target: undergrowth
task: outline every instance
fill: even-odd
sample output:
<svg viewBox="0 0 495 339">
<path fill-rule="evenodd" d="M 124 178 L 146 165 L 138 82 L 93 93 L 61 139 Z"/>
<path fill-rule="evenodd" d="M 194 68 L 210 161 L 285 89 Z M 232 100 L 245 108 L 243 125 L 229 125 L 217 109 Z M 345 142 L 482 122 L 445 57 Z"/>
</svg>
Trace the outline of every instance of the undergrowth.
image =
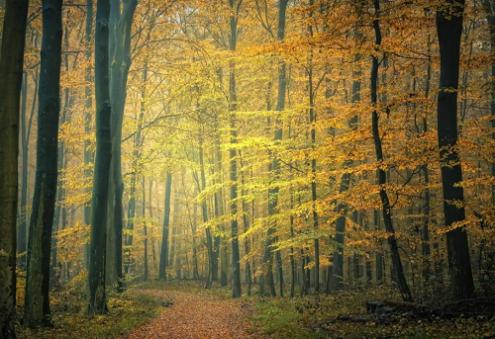
<svg viewBox="0 0 495 339">
<path fill-rule="evenodd" d="M 460 317 L 453 319 L 446 319 L 438 318 L 430 321 L 402 319 L 397 322 L 385 324 L 369 321 L 355 322 L 340 320 L 339 316 L 357 315 L 366 314 L 366 301 L 392 299 L 382 290 L 373 290 L 368 292 L 360 291 L 354 291 L 344 292 L 328 295 L 297 297 L 292 299 L 284 298 L 260 299 L 256 304 L 255 313 L 252 318 L 255 325 L 264 333 L 273 338 L 294 338 L 298 339 L 315 338 L 454 338 L 495 338 L 495 317 Z"/>
<path fill-rule="evenodd" d="M 91 317 L 87 316 L 87 300 L 84 285 L 85 275 L 72 280 L 69 285 L 58 291 L 53 291 L 51 295 L 52 327 L 47 327 L 30 329 L 19 324 L 17 331 L 18 338 L 35 338 L 39 339 L 58 338 L 93 338 L 97 339 L 114 338 L 124 335 L 155 317 L 169 304 L 169 300 L 162 300 L 146 295 L 133 286 L 121 293 L 110 292 L 108 296 L 109 314 Z M 17 304 L 22 305 L 23 299 L 22 294 Z M 22 316 L 22 306 L 18 310 L 18 314 Z"/>
</svg>

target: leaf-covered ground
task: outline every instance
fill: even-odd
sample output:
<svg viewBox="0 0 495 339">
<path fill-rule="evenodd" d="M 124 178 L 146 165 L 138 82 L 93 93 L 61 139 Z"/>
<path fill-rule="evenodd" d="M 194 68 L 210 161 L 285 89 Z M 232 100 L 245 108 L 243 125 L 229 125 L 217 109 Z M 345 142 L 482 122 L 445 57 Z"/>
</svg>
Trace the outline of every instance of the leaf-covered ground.
<svg viewBox="0 0 495 339">
<path fill-rule="evenodd" d="M 116 338 L 130 332 L 135 328 L 157 317 L 168 304 L 168 300 L 151 298 L 137 290 L 132 289 L 122 294 L 112 294 L 108 301 L 109 311 L 107 315 L 88 317 L 86 310 L 86 298 L 83 294 L 78 296 L 65 293 L 52 293 L 52 317 L 53 327 L 47 327 L 30 329 L 19 325 L 17 331 L 18 339 L 56 339 L 63 338 L 97 339 Z M 23 314 L 21 309 L 18 314 Z"/>
<path fill-rule="evenodd" d="M 412 319 L 402 315 L 392 321 L 385 323 L 367 319 L 366 302 L 374 298 L 378 300 L 385 300 L 389 297 L 379 291 L 375 293 L 359 293 L 355 291 L 329 295 L 300 297 L 292 299 L 267 299 L 257 302 L 253 318 L 257 327 L 272 338 L 276 339 L 295 338 L 299 339 L 342 338 L 437 338 L 441 339 L 454 338 L 495 338 L 495 314 L 488 314 L 476 316 L 464 314 L 454 318 L 435 317 L 430 319 Z M 362 317 L 364 321 L 346 321 L 341 318 L 350 318 L 358 319 Z"/>
<path fill-rule="evenodd" d="M 232 300 L 215 295 L 177 290 L 161 290 L 152 289 L 142 292 L 149 296 L 172 301 L 172 305 L 163 311 L 161 315 L 147 324 L 138 328 L 125 337 L 129 339 L 159 338 L 176 339 L 236 338 L 264 338 L 262 334 L 253 332 L 249 319 L 253 311 L 249 303 L 241 300 Z"/>
<path fill-rule="evenodd" d="M 467 312 L 458 317 L 446 319 L 439 317 L 414 319 L 402 315 L 386 323 L 368 318 L 365 305 L 368 300 L 386 300 L 394 297 L 379 289 L 360 293 L 356 291 L 328 295 L 282 298 L 245 297 L 233 300 L 228 289 L 216 288 L 206 290 L 198 284 L 184 282 L 166 283 L 155 282 L 131 286 L 122 294 L 112 293 L 109 300 L 109 315 L 90 318 L 86 315 L 86 297 L 75 290 L 55 293 L 52 298 L 54 327 L 32 330 L 19 326 L 19 338 L 115 338 L 128 339 L 151 338 L 184 339 L 231 338 L 238 339 L 271 338 L 275 339 L 364 338 L 495 338 L 495 314 L 472 315 Z M 342 318 L 360 319 L 364 321 L 346 321 Z"/>
</svg>

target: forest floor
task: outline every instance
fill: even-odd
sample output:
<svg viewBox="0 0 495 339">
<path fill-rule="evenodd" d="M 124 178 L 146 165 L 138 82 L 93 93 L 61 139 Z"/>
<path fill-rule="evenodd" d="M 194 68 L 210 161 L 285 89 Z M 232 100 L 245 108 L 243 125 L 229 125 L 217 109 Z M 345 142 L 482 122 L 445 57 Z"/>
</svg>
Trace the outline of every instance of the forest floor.
<svg viewBox="0 0 495 339">
<path fill-rule="evenodd" d="M 255 296 L 232 300 L 229 289 L 215 288 L 206 290 L 198 284 L 181 281 L 164 283 L 154 282 L 130 286 L 124 293 L 111 293 L 109 297 L 109 315 L 87 318 L 84 291 L 74 288 L 52 293 L 53 328 L 29 329 L 18 326 L 18 338 L 114 338 L 129 339 L 150 338 L 191 339 L 226 338 L 241 339 L 264 338 L 285 339 L 360 338 L 495 338 L 495 314 L 492 303 L 484 312 L 472 314 L 470 309 L 482 309 L 481 305 L 469 305 L 465 311 L 454 316 L 433 315 L 419 316 L 401 311 L 390 314 L 376 316 L 367 312 L 366 303 L 371 300 L 397 300 L 396 296 L 387 294 L 388 289 L 342 292 L 338 294 L 289 298 L 264 298 Z"/>
<path fill-rule="evenodd" d="M 145 325 L 138 328 L 123 338 L 130 339 L 161 338 L 174 339 L 238 338 L 265 338 L 261 333 L 255 333 L 249 320 L 254 311 L 251 303 L 245 301 L 229 299 L 216 295 L 188 291 L 148 289 L 140 292 L 152 297 L 170 300 L 172 305 L 162 312 L 160 316 Z"/>
</svg>

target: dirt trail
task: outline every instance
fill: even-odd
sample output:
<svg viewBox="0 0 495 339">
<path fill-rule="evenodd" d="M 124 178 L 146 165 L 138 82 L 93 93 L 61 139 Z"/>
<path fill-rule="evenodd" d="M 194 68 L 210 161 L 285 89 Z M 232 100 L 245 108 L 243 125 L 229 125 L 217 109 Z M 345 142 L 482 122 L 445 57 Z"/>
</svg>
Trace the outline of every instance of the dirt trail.
<svg viewBox="0 0 495 339">
<path fill-rule="evenodd" d="M 264 338 L 259 334 L 255 334 L 249 331 L 249 324 L 248 317 L 251 306 L 239 300 L 232 300 L 206 295 L 201 295 L 180 291 L 170 291 L 150 290 L 142 293 L 164 299 L 173 300 L 173 305 L 169 307 L 158 317 L 147 324 L 138 328 L 124 338 L 130 339 L 147 338 L 153 339 L 157 338 L 180 339 L 233 338 L 237 339 L 248 338 Z"/>
</svg>

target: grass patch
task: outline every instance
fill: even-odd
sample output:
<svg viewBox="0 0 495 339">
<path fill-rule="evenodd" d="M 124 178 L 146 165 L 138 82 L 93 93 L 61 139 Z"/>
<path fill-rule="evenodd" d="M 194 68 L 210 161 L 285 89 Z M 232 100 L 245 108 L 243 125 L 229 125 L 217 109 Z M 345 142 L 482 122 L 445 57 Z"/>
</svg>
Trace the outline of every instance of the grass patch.
<svg viewBox="0 0 495 339">
<path fill-rule="evenodd" d="M 309 329 L 301 326 L 301 314 L 297 312 L 295 300 L 281 299 L 273 299 L 271 300 L 261 300 L 256 303 L 255 312 L 252 321 L 255 327 L 262 331 L 261 332 L 274 338 L 299 338 L 303 339 L 308 338 L 324 338 L 320 336 Z"/>
<path fill-rule="evenodd" d="M 52 301 L 53 305 L 52 318 L 54 325 L 52 328 L 40 328 L 30 329 L 20 326 L 18 329 L 18 338 L 96 338 L 100 339 L 105 338 L 115 338 L 126 334 L 135 328 L 145 323 L 149 320 L 155 317 L 169 304 L 169 300 L 161 300 L 144 294 L 135 289 L 131 289 L 121 294 L 111 294 L 108 301 L 109 313 L 102 316 L 88 317 L 86 313 L 86 299 L 82 294 L 76 300 L 73 296 L 67 297 L 64 293 L 58 294 L 54 294 Z"/>
</svg>

